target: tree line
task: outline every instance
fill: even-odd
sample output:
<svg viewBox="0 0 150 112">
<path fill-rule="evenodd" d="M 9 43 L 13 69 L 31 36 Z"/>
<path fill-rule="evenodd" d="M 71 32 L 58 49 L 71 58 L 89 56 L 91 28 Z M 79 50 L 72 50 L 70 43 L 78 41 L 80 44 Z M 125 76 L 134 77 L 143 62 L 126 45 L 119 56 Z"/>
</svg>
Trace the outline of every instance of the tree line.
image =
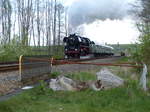
<svg viewBox="0 0 150 112">
<path fill-rule="evenodd" d="M 12 39 L 16 39 L 16 41 L 20 43 L 24 46 L 31 46 L 29 45 L 41 47 L 42 46 L 61 45 L 62 41 L 62 37 L 67 36 L 68 34 L 68 24 L 67 9 L 57 0 L 0 0 L 0 41 L 1 45 L 5 45 L 10 43 Z"/>
</svg>

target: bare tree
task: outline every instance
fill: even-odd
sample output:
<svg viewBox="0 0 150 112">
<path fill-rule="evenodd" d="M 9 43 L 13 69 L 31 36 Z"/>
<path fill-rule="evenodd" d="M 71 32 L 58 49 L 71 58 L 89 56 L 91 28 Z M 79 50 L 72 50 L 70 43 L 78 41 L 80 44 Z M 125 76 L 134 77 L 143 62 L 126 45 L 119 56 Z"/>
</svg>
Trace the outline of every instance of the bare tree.
<svg viewBox="0 0 150 112">
<path fill-rule="evenodd" d="M 51 44 L 51 42 L 52 32 L 51 34 L 52 30 L 52 2 L 48 0 L 46 2 L 46 23 L 45 21 L 46 25 L 46 46 L 50 46 L 48 48 L 49 54 L 52 52 L 51 46 L 50 48 Z"/>
<path fill-rule="evenodd" d="M 65 18 L 64 23 L 65 21 L 65 27 L 64 25 L 65 29 L 65 36 L 68 36 L 68 16 L 67 9 L 68 11 L 67 7 L 64 12 L 65 14 Z"/>
<path fill-rule="evenodd" d="M 142 33 L 150 33 L 150 1 L 148 0 L 136 0 L 138 1 L 134 4 L 133 5 L 133 10 L 132 11 L 135 16 L 136 16 L 137 26 L 138 30 Z"/>
<path fill-rule="evenodd" d="M 32 0 L 17 0 L 18 10 L 18 20 L 19 26 L 21 30 L 20 31 L 20 36 L 22 44 L 23 45 L 28 46 L 29 40 L 29 36 L 28 38 L 29 34 L 29 31 L 31 22 L 32 18 L 31 20 L 32 8 Z"/>
<path fill-rule="evenodd" d="M 61 37 L 61 28 L 63 25 L 62 17 L 63 19 L 62 14 L 64 12 L 64 8 L 62 4 L 58 4 L 57 6 L 57 10 L 58 14 L 57 12 L 58 18 L 58 45 L 60 45 Z"/>
<path fill-rule="evenodd" d="M 0 4 L 1 2 L 0 6 L 1 4 L 1 18 L 2 32 L 2 40 L 4 44 L 9 43 L 10 42 L 11 32 L 11 18 L 12 10 L 11 5 L 9 0 L 1 0 Z"/>
<path fill-rule="evenodd" d="M 54 15 L 53 20 L 54 18 L 53 23 L 54 21 L 53 26 L 53 44 L 55 47 L 56 43 L 56 17 L 57 9 L 57 5 L 56 0 L 55 0 L 54 5 Z"/>
<path fill-rule="evenodd" d="M 53 42 L 54 47 L 56 44 L 60 45 L 61 41 L 61 37 L 65 34 L 66 36 L 68 32 L 67 27 L 67 13 L 64 13 L 64 8 L 62 4 L 56 0 L 7 0 L 0 0 L 0 37 L 3 43 L 5 44 L 10 42 L 11 37 L 19 37 L 19 40 L 22 45 L 27 46 L 31 45 L 38 46 L 44 45 L 51 46 Z"/>
</svg>

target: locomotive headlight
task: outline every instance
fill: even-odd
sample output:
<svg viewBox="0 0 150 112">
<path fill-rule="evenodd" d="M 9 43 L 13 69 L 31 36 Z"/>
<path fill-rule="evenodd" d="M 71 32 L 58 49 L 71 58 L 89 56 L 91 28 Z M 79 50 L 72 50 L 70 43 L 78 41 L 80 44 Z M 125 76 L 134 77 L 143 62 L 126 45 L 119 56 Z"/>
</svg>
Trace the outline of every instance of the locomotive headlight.
<svg viewBox="0 0 150 112">
<path fill-rule="evenodd" d="M 68 49 L 65 49 L 66 52 Z"/>
<path fill-rule="evenodd" d="M 75 49 L 76 52 L 78 49 Z"/>
</svg>

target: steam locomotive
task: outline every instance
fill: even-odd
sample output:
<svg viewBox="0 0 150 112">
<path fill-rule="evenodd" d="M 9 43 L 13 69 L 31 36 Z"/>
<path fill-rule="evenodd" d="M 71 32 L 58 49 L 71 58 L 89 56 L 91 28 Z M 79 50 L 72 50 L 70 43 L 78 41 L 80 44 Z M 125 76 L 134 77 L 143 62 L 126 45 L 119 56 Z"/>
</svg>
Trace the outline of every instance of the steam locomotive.
<svg viewBox="0 0 150 112">
<path fill-rule="evenodd" d="M 114 55 L 113 48 L 109 46 L 100 45 L 96 45 L 93 41 L 90 41 L 90 39 L 83 37 L 80 36 L 75 34 L 71 34 L 67 37 L 64 37 L 63 41 L 65 44 L 65 54 L 66 58 L 80 58 L 80 56 L 86 56 L 91 54 L 92 55 L 95 57 L 102 56 L 109 56 Z"/>
</svg>

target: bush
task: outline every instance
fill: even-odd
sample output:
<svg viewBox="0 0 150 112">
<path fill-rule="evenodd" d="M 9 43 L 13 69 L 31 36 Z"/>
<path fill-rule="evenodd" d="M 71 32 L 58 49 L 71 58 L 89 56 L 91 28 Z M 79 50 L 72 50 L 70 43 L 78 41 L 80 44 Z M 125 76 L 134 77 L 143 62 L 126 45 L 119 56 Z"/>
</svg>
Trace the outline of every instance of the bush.
<svg viewBox="0 0 150 112">
<path fill-rule="evenodd" d="M 139 38 L 139 45 L 138 43 L 136 49 L 133 53 L 132 51 L 132 58 L 137 62 L 142 62 L 146 64 L 148 67 L 150 71 L 150 58 L 149 60 L 150 56 L 150 53 L 149 55 L 150 51 L 150 32 L 146 30 L 146 31 L 141 32 L 141 34 Z"/>
<path fill-rule="evenodd" d="M 34 89 L 35 94 L 38 95 L 46 95 L 48 92 L 47 83 L 42 80 L 40 81 L 40 85 L 35 88 Z"/>
<path fill-rule="evenodd" d="M 140 44 L 136 44 L 136 45 L 135 49 L 130 51 L 132 55 L 131 58 L 133 61 L 141 63 L 139 62 L 142 62 L 141 58 L 142 59 L 141 51 Z"/>
<path fill-rule="evenodd" d="M 18 60 L 20 55 L 50 55 L 50 49 L 54 49 L 54 47 L 53 47 L 49 49 L 49 47 L 47 46 L 42 46 L 38 47 L 34 46 L 26 46 L 21 43 L 18 37 L 14 38 L 10 41 L 10 43 L 4 45 L 0 45 L 0 62 L 12 61 L 16 61 Z M 58 46 L 56 50 L 55 49 L 51 55 L 53 54 L 53 57 L 57 59 L 60 59 L 64 57 L 64 56 L 63 52 L 64 54 L 63 48 L 64 50 L 63 46 Z"/>
<path fill-rule="evenodd" d="M 12 39 L 10 43 L 3 45 L 0 46 L 1 49 L 0 54 L 0 60 L 1 62 L 6 61 L 13 61 L 18 60 L 19 56 L 22 55 L 31 53 L 31 51 L 32 51 L 30 47 L 26 46 L 24 46 L 20 43 L 18 42 L 18 38 L 13 38 L 15 39 Z"/>
<path fill-rule="evenodd" d="M 49 75 L 51 78 L 56 78 L 61 74 L 58 72 L 54 72 Z"/>
<path fill-rule="evenodd" d="M 149 55 L 150 51 L 150 34 L 145 34 L 141 37 L 140 38 L 140 43 L 141 41 L 140 47 L 140 51 L 142 59 L 143 62 L 149 65 L 150 65 L 150 58 L 149 60 L 150 54 Z"/>
</svg>

